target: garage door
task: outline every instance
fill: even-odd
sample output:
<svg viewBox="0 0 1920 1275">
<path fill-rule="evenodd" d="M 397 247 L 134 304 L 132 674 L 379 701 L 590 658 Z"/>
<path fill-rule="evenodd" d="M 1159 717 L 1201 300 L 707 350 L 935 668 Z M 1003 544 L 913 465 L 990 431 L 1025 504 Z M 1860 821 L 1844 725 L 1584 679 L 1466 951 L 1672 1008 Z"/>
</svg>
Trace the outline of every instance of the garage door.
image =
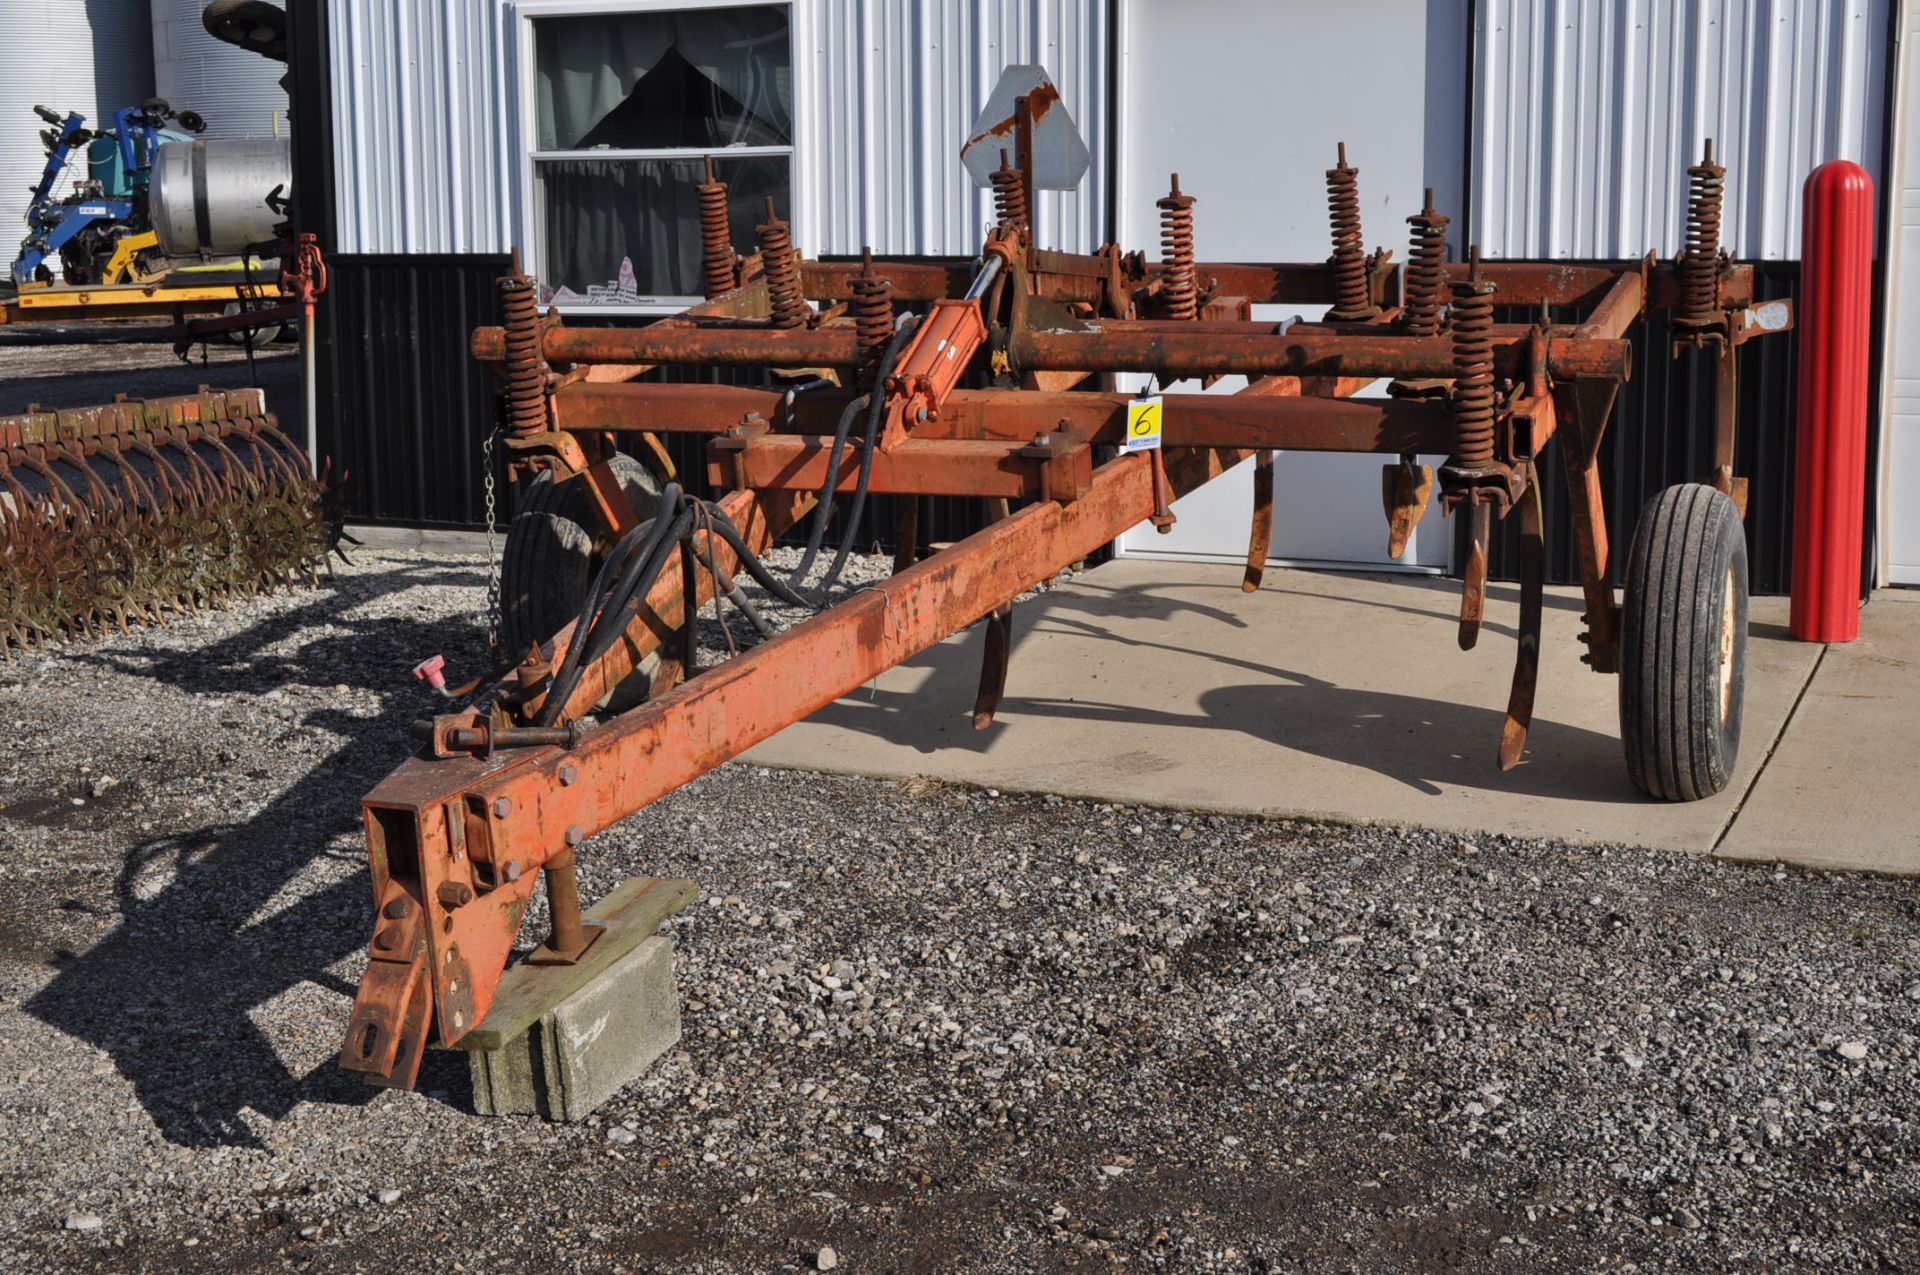
<svg viewBox="0 0 1920 1275">
<path fill-rule="evenodd" d="M 1330 249 L 1323 176 L 1342 140 L 1359 168 L 1366 245 L 1393 247 L 1396 261 L 1406 258 L 1406 217 L 1420 209 L 1424 186 L 1434 186 L 1439 208 L 1459 218 L 1464 153 L 1467 41 L 1465 0 L 1410 7 L 1402 0 L 1354 0 L 1341 4 L 1249 4 L 1239 0 L 1125 0 L 1121 8 L 1118 217 L 1121 243 L 1153 251 L 1158 242 L 1156 203 L 1177 171 L 1184 191 L 1196 197 L 1196 252 L 1201 260 L 1323 260 Z M 1450 525 L 1431 508 L 1407 553 L 1396 565 L 1386 554 L 1386 527 L 1379 499 L 1381 457 L 1286 453 L 1278 455 L 1272 554 L 1277 563 L 1439 571 L 1447 566 Z M 1250 462 L 1175 505 L 1178 523 L 1167 536 L 1141 527 L 1121 538 L 1121 555 L 1243 560 L 1252 505 Z M 1261 307 L 1258 319 L 1318 318 L 1324 307 Z M 1213 388 L 1228 393 L 1245 382 L 1235 377 Z"/>
<path fill-rule="evenodd" d="M 1914 57 L 1914 41 L 1920 38 L 1920 5 L 1909 5 L 1905 13 L 1899 109 L 1902 124 L 1898 155 L 1895 245 L 1897 272 L 1891 292 L 1892 313 L 1889 339 L 1892 343 L 1886 435 L 1886 460 L 1883 499 L 1887 522 L 1887 579 L 1894 584 L 1920 586 L 1920 58 Z"/>
</svg>

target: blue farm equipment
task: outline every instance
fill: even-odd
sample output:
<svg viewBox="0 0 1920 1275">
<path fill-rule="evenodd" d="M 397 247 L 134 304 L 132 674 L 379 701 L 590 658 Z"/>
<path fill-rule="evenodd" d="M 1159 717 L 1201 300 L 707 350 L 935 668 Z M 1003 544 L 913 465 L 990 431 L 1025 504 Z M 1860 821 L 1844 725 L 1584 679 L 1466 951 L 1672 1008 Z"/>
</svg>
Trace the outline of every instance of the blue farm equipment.
<svg viewBox="0 0 1920 1275">
<path fill-rule="evenodd" d="M 148 181 L 157 151 L 164 140 L 184 140 L 204 130 L 205 122 L 192 111 L 176 112 L 164 101 L 157 99 L 115 112 L 111 131 L 89 132 L 84 115 L 73 111 L 64 116 L 39 105 L 33 109 L 50 127 L 41 132 L 48 159 L 26 215 L 28 231 L 10 271 L 14 284 L 52 283 L 51 260 L 58 258 L 63 281 L 74 286 L 137 282 L 148 276 L 147 264 L 159 254 L 147 210 Z M 61 179 L 77 152 L 86 155 L 87 172 L 65 196 L 56 193 Z"/>
</svg>

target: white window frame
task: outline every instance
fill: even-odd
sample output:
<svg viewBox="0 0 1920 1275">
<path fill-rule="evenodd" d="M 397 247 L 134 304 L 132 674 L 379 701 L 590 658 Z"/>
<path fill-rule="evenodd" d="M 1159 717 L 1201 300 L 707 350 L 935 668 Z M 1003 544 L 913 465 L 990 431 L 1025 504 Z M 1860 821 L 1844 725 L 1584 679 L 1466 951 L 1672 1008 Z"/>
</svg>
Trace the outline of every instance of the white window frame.
<svg viewBox="0 0 1920 1275">
<path fill-rule="evenodd" d="M 732 147 L 714 151 L 716 159 L 782 155 L 790 157 L 790 208 L 781 210 L 792 225 L 795 244 L 804 256 L 816 253 L 809 227 L 819 223 L 810 213 L 814 189 L 806 140 L 810 136 L 813 106 L 810 58 L 811 0 L 600 0 L 522 0 L 514 7 L 513 68 L 516 109 L 513 129 L 518 187 L 514 199 L 518 235 L 526 271 L 537 280 L 543 280 L 544 235 L 536 162 L 578 154 L 535 150 L 538 113 L 534 21 L 556 18 L 784 5 L 789 10 L 789 52 L 793 97 L 793 137 L 791 147 Z M 632 304 L 566 303 L 553 307 L 566 314 L 652 316 L 678 313 L 703 297 L 649 297 Z M 688 152 L 682 148 L 595 151 L 594 159 L 617 160 L 686 158 Z"/>
</svg>

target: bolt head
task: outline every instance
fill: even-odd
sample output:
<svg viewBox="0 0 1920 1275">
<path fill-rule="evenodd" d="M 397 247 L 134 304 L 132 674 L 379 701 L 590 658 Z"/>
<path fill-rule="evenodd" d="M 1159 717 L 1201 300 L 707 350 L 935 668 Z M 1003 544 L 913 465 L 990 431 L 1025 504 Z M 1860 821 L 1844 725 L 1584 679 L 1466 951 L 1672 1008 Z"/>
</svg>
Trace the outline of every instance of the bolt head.
<svg viewBox="0 0 1920 1275">
<path fill-rule="evenodd" d="M 515 882 L 521 877 L 523 869 L 518 860 L 510 860 L 502 866 L 502 878 L 509 882 Z"/>
<path fill-rule="evenodd" d="M 475 892 L 466 883 L 449 881 L 442 884 L 437 893 L 438 900 L 445 907 L 450 909 L 460 907 L 472 901 Z"/>
<path fill-rule="evenodd" d="M 382 915 L 390 920 L 400 920 L 406 918 L 412 911 L 411 900 L 403 896 L 394 898 L 387 903 L 382 910 Z"/>
<path fill-rule="evenodd" d="M 562 766 L 559 772 L 559 780 L 563 786 L 570 786 L 577 782 L 578 778 L 577 767 L 570 762 Z"/>
<path fill-rule="evenodd" d="M 493 803 L 492 810 L 495 817 L 504 819 L 511 815 L 514 807 L 511 799 L 503 796 L 499 798 Z"/>
<path fill-rule="evenodd" d="M 572 825 L 567 829 L 565 834 L 566 842 L 569 847 L 575 847 L 581 844 L 585 839 L 584 830 L 578 825 Z"/>
<path fill-rule="evenodd" d="M 376 932 L 374 939 L 374 946 L 382 951 L 390 951 L 399 945 L 400 938 L 399 927 L 385 927 Z"/>
</svg>

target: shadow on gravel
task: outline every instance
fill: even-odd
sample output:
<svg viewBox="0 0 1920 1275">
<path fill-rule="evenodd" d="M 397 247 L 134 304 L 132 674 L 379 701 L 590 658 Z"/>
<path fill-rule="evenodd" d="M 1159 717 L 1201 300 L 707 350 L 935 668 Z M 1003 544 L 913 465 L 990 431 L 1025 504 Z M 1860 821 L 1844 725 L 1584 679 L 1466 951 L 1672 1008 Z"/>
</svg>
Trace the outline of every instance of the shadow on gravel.
<svg viewBox="0 0 1920 1275">
<path fill-rule="evenodd" d="M 366 942 L 369 894 L 363 872 L 283 902 L 275 898 L 327 855 L 360 861 L 359 852 L 328 851 L 329 840 L 358 830 L 360 794 L 411 750 L 403 729 L 424 707 L 405 671 L 426 652 L 444 650 L 462 665 L 481 657 L 481 635 L 456 623 L 407 618 L 348 616 L 348 602 L 334 586 L 323 586 L 301 605 L 195 651 L 167 652 L 151 663 L 82 650 L 77 655 L 201 695 L 249 694 L 288 680 L 328 687 L 343 683 L 379 694 L 380 709 L 368 717 L 333 707 L 306 712 L 291 728 L 335 731 L 348 741 L 295 780 L 252 819 L 139 841 L 129 853 L 117 886 L 122 922 L 108 938 L 64 962 L 54 980 L 23 1006 L 37 1018 L 110 1054 L 167 1140 L 187 1146 L 261 1145 L 242 1112 L 277 1120 L 302 1101 L 357 1105 L 377 1092 L 335 1067 L 331 1055 L 303 1075 L 293 1074 L 253 1016 L 260 1007 L 310 982 L 349 998 L 354 989 L 324 971 Z M 479 570 L 451 576 L 443 564 L 388 571 L 377 577 L 380 594 L 420 584 L 480 583 Z M 332 629 L 283 657 L 259 652 L 304 630 Z M 345 1023 L 344 1004 L 337 1018 L 311 1026 L 323 1036 Z M 379 594 L 360 594 L 350 604 L 357 610 Z M 140 886 L 155 878 L 167 880 L 156 892 Z"/>
</svg>

